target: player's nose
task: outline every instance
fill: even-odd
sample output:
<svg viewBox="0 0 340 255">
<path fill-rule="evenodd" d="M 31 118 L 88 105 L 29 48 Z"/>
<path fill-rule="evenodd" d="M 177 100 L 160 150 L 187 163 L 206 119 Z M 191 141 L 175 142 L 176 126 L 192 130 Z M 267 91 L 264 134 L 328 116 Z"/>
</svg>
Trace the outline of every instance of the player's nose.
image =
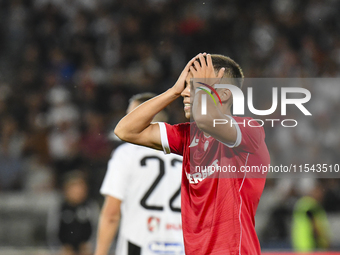
<svg viewBox="0 0 340 255">
<path fill-rule="evenodd" d="M 184 90 L 182 91 L 181 96 L 184 97 L 190 97 L 190 86 L 186 86 Z"/>
</svg>

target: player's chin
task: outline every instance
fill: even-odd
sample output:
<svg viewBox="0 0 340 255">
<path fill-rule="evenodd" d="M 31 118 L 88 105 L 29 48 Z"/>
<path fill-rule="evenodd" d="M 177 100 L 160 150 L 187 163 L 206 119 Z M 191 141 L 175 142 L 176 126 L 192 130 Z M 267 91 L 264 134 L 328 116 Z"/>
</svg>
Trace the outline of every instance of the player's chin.
<svg viewBox="0 0 340 255">
<path fill-rule="evenodd" d="M 190 119 L 191 115 L 191 110 L 189 109 L 187 110 L 185 110 L 185 117 L 188 119 Z"/>
</svg>

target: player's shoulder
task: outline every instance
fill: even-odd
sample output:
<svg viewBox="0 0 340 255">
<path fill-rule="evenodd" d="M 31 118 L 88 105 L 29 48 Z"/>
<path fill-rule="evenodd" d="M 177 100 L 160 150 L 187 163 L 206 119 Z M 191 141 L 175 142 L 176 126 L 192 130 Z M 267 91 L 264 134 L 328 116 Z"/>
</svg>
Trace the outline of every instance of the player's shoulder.
<svg viewBox="0 0 340 255">
<path fill-rule="evenodd" d="M 187 122 L 183 123 L 180 123 L 172 125 L 167 123 L 167 125 L 175 128 L 179 130 L 184 130 L 190 128 L 190 125 L 194 123 L 195 122 Z"/>
<path fill-rule="evenodd" d="M 188 127 L 189 126 L 190 128 L 190 125 L 196 123 L 194 122 L 183 122 L 185 123 L 181 123 L 175 124 L 182 127 Z"/>
<path fill-rule="evenodd" d="M 185 137 L 189 137 L 191 132 L 196 132 L 200 129 L 197 126 L 196 122 L 187 122 L 183 123 L 177 124 L 176 123 L 177 129 L 181 135 Z"/>
<path fill-rule="evenodd" d="M 185 139 L 190 136 L 189 135 L 192 127 L 191 128 L 192 123 L 188 122 L 184 122 L 186 123 L 181 123 L 172 125 L 168 123 L 166 123 L 166 127 L 167 137 L 170 142 L 177 141 L 182 140 L 180 139 Z M 167 144 L 167 141 L 166 142 Z"/>
</svg>

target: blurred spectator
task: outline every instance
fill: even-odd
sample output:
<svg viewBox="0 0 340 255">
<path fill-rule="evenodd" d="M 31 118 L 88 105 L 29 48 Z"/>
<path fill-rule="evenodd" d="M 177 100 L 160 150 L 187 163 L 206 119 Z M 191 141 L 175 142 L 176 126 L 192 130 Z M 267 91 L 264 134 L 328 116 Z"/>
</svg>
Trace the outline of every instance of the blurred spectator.
<svg viewBox="0 0 340 255">
<path fill-rule="evenodd" d="M 1 127 L 0 146 L 0 190 L 4 190 L 19 189 L 22 187 L 23 171 L 23 162 L 22 155 L 26 138 L 24 133 L 19 130 L 18 124 L 16 120 L 11 116 L 7 116 L 2 119 Z"/>
<path fill-rule="evenodd" d="M 55 187 L 55 176 L 53 171 L 51 167 L 47 164 L 45 160 L 38 155 L 33 155 L 28 159 L 26 160 L 25 165 L 25 170 L 24 187 L 26 191 L 30 191 L 38 193 L 47 192 L 53 191 Z"/>
<path fill-rule="evenodd" d="M 105 161 L 110 154 L 109 143 L 107 138 L 103 129 L 103 116 L 96 112 L 92 111 L 87 113 L 85 121 L 86 125 L 86 130 L 83 135 L 81 141 L 81 149 L 83 157 L 90 161 L 99 163 Z"/>
<path fill-rule="evenodd" d="M 50 111 L 47 114 L 47 123 L 50 127 L 50 131 L 48 137 L 48 141 L 49 153 L 51 157 L 56 174 L 58 184 L 60 184 L 61 176 L 73 169 L 80 167 L 79 158 L 78 145 L 80 138 L 80 132 L 77 123 L 79 119 L 79 114 L 77 109 L 70 101 L 70 93 L 65 89 L 61 87 L 53 87 L 49 92 L 49 101 L 51 105 Z"/>
<path fill-rule="evenodd" d="M 339 212 L 340 210 L 340 180 L 338 179 L 327 179 L 324 184 L 325 188 L 325 192 L 323 202 L 323 207 L 325 208 L 326 212 L 332 212 L 330 213 Z"/>
<path fill-rule="evenodd" d="M 96 203 L 88 199 L 88 187 L 83 173 L 78 171 L 72 171 L 64 176 L 63 188 L 64 198 L 59 208 L 51 208 L 48 223 L 48 230 L 49 241 L 52 247 L 60 245 L 61 246 L 60 255 L 90 255 L 92 250 L 91 241 L 91 237 L 95 231 L 96 220 L 99 213 L 99 209 Z"/>
<path fill-rule="evenodd" d="M 305 191 L 306 195 L 300 198 L 295 204 L 293 213 L 292 232 L 292 239 L 293 247 L 296 251 L 303 252 L 328 249 L 330 245 L 330 231 L 326 213 L 321 204 L 324 195 L 323 186 L 319 183 L 315 183 L 315 179 L 303 179 L 301 185 L 302 186 L 306 186 Z M 302 184 L 307 182 L 307 184 Z"/>
</svg>

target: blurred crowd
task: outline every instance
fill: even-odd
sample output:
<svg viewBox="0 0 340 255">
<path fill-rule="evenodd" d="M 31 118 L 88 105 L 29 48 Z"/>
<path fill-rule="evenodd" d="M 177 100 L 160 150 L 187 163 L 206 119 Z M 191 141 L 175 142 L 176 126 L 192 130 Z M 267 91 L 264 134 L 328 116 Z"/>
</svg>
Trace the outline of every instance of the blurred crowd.
<svg viewBox="0 0 340 255">
<path fill-rule="evenodd" d="M 139 92 L 150 91 L 160 93 L 172 85 L 188 60 L 199 52 L 220 53 L 235 59 L 242 67 L 246 77 L 258 78 L 317 77 L 339 77 L 340 71 L 340 0 L 263 0 L 259 1 L 237 0 L 226 1 L 220 0 L 49 0 L 0 0 L 0 191 L 42 192 L 60 189 L 63 175 L 76 169 L 86 174 L 89 181 L 90 196 L 97 196 L 110 154 L 115 145 L 110 141 L 110 134 L 116 123 L 124 114 L 130 96 Z M 294 131 L 278 127 L 267 131 L 267 141 L 272 160 L 298 163 L 306 159 L 303 155 L 313 155 L 313 163 L 339 163 L 340 151 L 339 121 L 338 114 L 340 109 L 338 84 L 322 85 L 314 90 L 312 96 L 319 98 L 315 118 Z M 340 185 L 338 180 L 323 180 L 325 196 L 323 201 L 326 211 L 340 212 Z M 289 201 L 292 197 L 301 195 L 292 182 L 273 179 L 268 182 L 267 190 L 276 190 L 282 197 L 276 201 Z M 185 121 L 181 102 L 177 101 L 170 110 L 172 124 Z M 260 98 L 270 105 L 272 99 Z"/>
</svg>

